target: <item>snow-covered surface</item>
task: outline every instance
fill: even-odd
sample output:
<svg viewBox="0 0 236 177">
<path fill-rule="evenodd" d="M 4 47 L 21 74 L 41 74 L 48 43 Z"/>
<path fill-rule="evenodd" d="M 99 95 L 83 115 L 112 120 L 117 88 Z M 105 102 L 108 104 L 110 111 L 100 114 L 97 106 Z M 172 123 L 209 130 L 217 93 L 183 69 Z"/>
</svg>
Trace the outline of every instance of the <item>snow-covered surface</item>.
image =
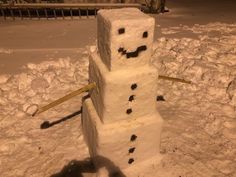
<svg viewBox="0 0 236 177">
<path fill-rule="evenodd" d="M 214 4 L 209 5 L 206 1 L 196 0 L 194 5 L 171 8 L 171 14 L 157 16 L 157 30 L 155 47 L 156 51 L 153 55 L 153 64 L 158 67 L 162 75 L 174 76 L 193 81 L 194 84 L 190 85 L 160 80 L 159 84 L 158 95 L 162 95 L 166 101 L 159 102 L 157 107 L 165 122 L 161 142 L 161 152 L 164 156 L 160 165 L 148 176 L 167 177 L 236 177 L 236 116 L 235 111 L 236 93 L 235 52 L 236 38 L 236 29 L 234 4 L 220 3 L 214 0 Z M 88 63 L 88 54 L 84 46 L 95 42 L 95 20 L 84 21 L 58 22 L 36 22 L 30 21 L 1 23 L 0 48 L 0 65 L 1 69 L 0 84 L 0 176 L 9 177 L 46 177 L 56 174 L 69 174 L 68 167 L 73 171 L 85 171 L 83 159 L 89 157 L 88 151 L 81 133 L 79 109 L 81 105 L 81 97 L 79 96 L 36 117 L 31 117 L 27 114 L 34 110 L 36 105 L 43 105 L 76 89 L 87 83 Z M 47 129 L 40 129 L 41 124 L 45 121 L 65 120 Z M 81 40 L 74 37 L 77 31 L 82 31 Z M 170 1 L 174 6 L 181 2 L 188 2 L 189 0 Z M 38 35 L 29 35 L 33 31 Z M 51 37 L 51 33 L 60 35 Z M 91 28 L 84 28 L 88 23 Z M 45 50 L 37 50 L 41 47 Z M 13 74 L 17 70 L 19 74 Z M 71 119 L 72 115 L 78 115 Z M 43 32 L 50 30 L 47 34 Z M 63 24 L 63 28 L 59 25 Z"/>
<path fill-rule="evenodd" d="M 39 64 L 28 63 L 25 67 L 25 72 L 14 75 L 1 75 L 0 80 L 0 128 L 1 132 L 0 139 L 0 170 L 1 176 L 23 176 L 33 176 L 38 177 L 49 176 L 59 171 L 65 164 L 74 159 L 82 159 L 88 157 L 87 149 L 82 137 L 80 130 L 80 121 L 79 117 L 70 120 L 57 126 L 46 129 L 40 129 L 41 125 L 44 121 L 48 121 L 52 122 L 72 114 L 80 110 L 81 104 L 81 98 L 77 97 L 66 103 L 36 117 L 32 117 L 28 115 L 36 105 L 44 105 L 70 92 L 79 88 L 87 83 L 87 73 L 88 59 L 87 54 L 78 61 L 73 61 L 68 58 L 61 58 L 56 61 L 46 61 Z"/>
<path fill-rule="evenodd" d="M 167 29 L 165 31 L 177 32 L 181 30 L 189 30 L 200 35 L 198 39 L 185 38 L 179 39 L 163 37 L 156 41 L 156 49 L 152 61 L 155 66 L 159 68 L 160 74 L 191 80 L 194 84 L 190 85 L 181 83 L 159 80 L 158 95 L 163 95 L 166 101 L 158 102 L 158 109 L 165 121 L 161 142 L 161 151 L 164 156 L 162 161 L 155 174 L 149 176 L 171 177 L 176 176 L 204 176 L 208 177 L 212 176 L 227 177 L 236 175 L 236 163 L 235 159 L 236 153 L 236 117 L 235 113 L 236 95 L 235 79 L 236 75 L 236 52 L 235 48 L 236 42 L 236 24 L 211 23 L 207 25 L 194 25 L 193 27 L 183 26 Z M 29 111 L 30 107 L 35 104 L 43 105 L 76 89 L 87 83 L 88 63 L 88 53 L 81 50 L 82 56 L 79 61 L 64 57 L 54 61 L 45 61 L 39 64 L 27 63 L 24 72 L 15 75 L 5 74 L 0 77 L 1 110 L 0 115 L 0 169 L 1 175 L 6 177 L 13 176 L 35 176 L 39 177 L 49 176 L 60 171 L 65 164 L 74 159 L 81 160 L 88 157 L 87 147 L 84 143 L 81 133 L 80 120 L 79 116 L 47 129 L 40 129 L 40 125 L 45 121 L 54 121 L 80 110 L 81 102 L 81 97 L 77 97 L 36 117 L 30 117 L 25 112 Z"/>
<path fill-rule="evenodd" d="M 158 95 L 163 95 L 166 101 L 159 103 L 158 108 L 165 121 L 165 127 L 162 136 L 162 151 L 165 155 L 159 172 L 160 176 L 221 176 L 236 176 L 235 166 L 236 167 L 235 155 L 236 143 L 236 123 L 235 96 L 236 92 L 235 88 L 236 68 L 236 40 L 235 36 L 236 28 L 236 24 L 211 23 L 207 25 L 182 26 L 174 28 L 170 28 L 170 32 L 178 32 L 180 30 L 189 30 L 200 35 L 198 39 L 183 38 L 179 39 L 171 38 L 159 38 L 156 45 L 158 47 L 153 57 L 153 64 L 159 68 L 160 74 L 181 78 L 192 81 L 191 85 L 160 80 L 159 83 Z M 167 33 L 169 29 L 165 29 Z"/>
</svg>

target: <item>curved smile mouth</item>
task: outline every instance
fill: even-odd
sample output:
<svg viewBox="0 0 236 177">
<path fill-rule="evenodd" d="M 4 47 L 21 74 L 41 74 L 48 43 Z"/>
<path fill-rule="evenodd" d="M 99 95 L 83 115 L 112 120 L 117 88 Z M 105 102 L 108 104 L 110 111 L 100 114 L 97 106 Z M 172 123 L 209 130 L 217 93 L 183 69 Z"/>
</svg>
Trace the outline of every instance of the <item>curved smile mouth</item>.
<svg viewBox="0 0 236 177">
<path fill-rule="evenodd" d="M 129 58 L 131 58 L 138 57 L 139 53 L 143 51 L 147 50 L 147 46 L 145 45 L 141 45 L 143 46 L 139 46 L 134 52 L 126 52 L 128 51 L 123 49 L 125 48 L 119 48 L 118 51 L 120 53 L 123 55 L 126 55 L 127 60 Z"/>
</svg>

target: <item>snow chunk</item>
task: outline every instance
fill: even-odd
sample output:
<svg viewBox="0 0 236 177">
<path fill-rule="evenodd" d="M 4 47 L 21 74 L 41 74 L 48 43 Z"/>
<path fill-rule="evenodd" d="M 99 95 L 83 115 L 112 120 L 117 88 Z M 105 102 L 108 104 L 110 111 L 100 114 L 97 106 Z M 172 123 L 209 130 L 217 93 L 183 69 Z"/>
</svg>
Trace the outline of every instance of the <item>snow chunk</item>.
<svg viewBox="0 0 236 177">
<path fill-rule="evenodd" d="M 219 119 L 215 119 L 213 122 L 206 124 L 205 128 L 204 129 L 208 134 L 212 136 L 218 133 L 220 130 L 222 123 L 223 122 Z"/>
<path fill-rule="evenodd" d="M 230 160 L 213 160 L 209 163 L 216 167 L 216 169 L 220 171 L 222 173 L 228 175 L 233 172 L 234 172 L 235 166 L 235 164 Z"/>
<path fill-rule="evenodd" d="M 25 103 L 27 104 L 23 105 L 23 110 L 26 114 L 31 115 L 33 115 L 38 109 L 38 105 L 36 104 L 31 104 Z"/>
<path fill-rule="evenodd" d="M 7 82 L 10 77 L 10 75 L 4 74 L 2 75 L 0 75 L 0 84 L 3 84 Z"/>
<path fill-rule="evenodd" d="M 25 116 L 25 113 L 19 110 L 15 113 L 16 118 L 17 117 L 21 117 Z"/>
<path fill-rule="evenodd" d="M 29 86 L 30 88 L 30 84 L 33 79 L 33 77 L 25 73 L 23 73 L 19 75 L 18 82 L 18 86 L 19 90 L 24 90 L 28 88 Z"/>
<path fill-rule="evenodd" d="M 1 153 L 6 155 L 10 155 L 14 152 L 16 148 L 15 144 L 11 142 L 7 142 L 7 140 L 1 140 L 0 151 Z"/>
<path fill-rule="evenodd" d="M 227 91 L 226 91 L 228 95 L 230 100 L 231 100 L 234 105 L 236 105 L 236 77 L 233 81 L 232 80 L 228 86 Z"/>
<path fill-rule="evenodd" d="M 51 83 L 54 78 L 55 78 L 56 74 L 54 71 L 48 71 L 44 73 L 43 76 L 47 81 L 49 84 Z"/>
<path fill-rule="evenodd" d="M 10 49 L 8 49 L 0 48 L 0 55 L 1 53 L 4 54 L 11 54 L 13 51 Z"/>
<path fill-rule="evenodd" d="M 0 87 L 0 96 L 2 97 L 4 93 L 4 92 Z"/>
<path fill-rule="evenodd" d="M 98 48 L 94 45 L 90 46 L 89 46 L 88 52 L 89 51 L 92 53 L 96 51 L 97 49 Z"/>
<path fill-rule="evenodd" d="M 32 63 L 28 63 L 27 66 L 29 69 L 33 70 L 37 69 L 37 65 Z"/>
<path fill-rule="evenodd" d="M 0 105 L 6 105 L 8 102 L 7 98 L 5 98 L 1 96 L 0 99 Z"/>
<path fill-rule="evenodd" d="M 222 105 L 221 109 L 223 113 L 227 116 L 231 118 L 235 118 L 236 117 L 236 113 L 234 107 L 229 105 Z"/>
<path fill-rule="evenodd" d="M 45 78 L 41 77 L 37 77 L 39 78 L 34 78 L 36 79 L 32 80 L 31 85 L 32 91 L 33 89 L 36 93 L 37 92 L 41 93 L 45 91 L 45 89 L 49 87 L 49 83 L 48 82 Z"/>
</svg>

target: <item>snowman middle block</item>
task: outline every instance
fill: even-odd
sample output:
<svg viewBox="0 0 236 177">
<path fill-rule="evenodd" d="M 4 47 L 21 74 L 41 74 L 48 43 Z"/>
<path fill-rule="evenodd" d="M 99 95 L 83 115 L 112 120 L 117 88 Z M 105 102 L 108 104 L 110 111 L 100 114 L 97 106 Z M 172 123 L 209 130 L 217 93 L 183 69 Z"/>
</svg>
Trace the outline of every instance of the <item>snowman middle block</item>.
<svg viewBox="0 0 236 177">
<path fill-rule="evenodd" d="M 95 52 L 90 55 L 89 68 L 89 83 L 95 82 L 97 86 L 96 89 L 92 90 L 90 94 L 94 105 L 97 112 L 102 122 L 106 123 L 109 122 L 115 122 L 119 120 L 127 120 L 138 117 L 146 115 L 147 116 L 157 112 L 156 107 L 156 95 L 158 74 L 157 69 L 153 67 L 148 64 L 131 69 L 121 69 L 118 71 L 114 71 L 110 72 L 101 60 L 98 54 Z"/>
<path fill-rule="evenodd" d="M 162 127 L 163 121 L 161 117 L 158 112 L 151 115 L 147 115 L 130 120 L 124 120 L 117 122 L 107 124 L 103 124 L 100 119 L 90 98 L 83 102 L 83 108 L 82 125 L 86 143 L 88 145 L 90 154 L 96 166 L 109 166 L 109 162 L 105 159 L 108 159 L 121 169 L 124 169 L 140 163 L 145 160 L 146 160 L 155 156 L 161 156 L 159 152 L 160 150 L 160 135 Z"/>
<path fill-rule="evenodd" d="M 135 8 L 120 8 L 122 9 L 102 10 L 98 10 L 97 23 L 98 24 L 97 31 L 97 43 L 100 56 L 104 64 L 107 66 L 108 70 L 112 71 L 130 67 L 138 67 L 144 64 L 149 63 L 151 57 L 154 32 L 154 28 L 155 22 L 154 18 L 147 15 L 143 13 L 139 10 Z"/>
</svg>

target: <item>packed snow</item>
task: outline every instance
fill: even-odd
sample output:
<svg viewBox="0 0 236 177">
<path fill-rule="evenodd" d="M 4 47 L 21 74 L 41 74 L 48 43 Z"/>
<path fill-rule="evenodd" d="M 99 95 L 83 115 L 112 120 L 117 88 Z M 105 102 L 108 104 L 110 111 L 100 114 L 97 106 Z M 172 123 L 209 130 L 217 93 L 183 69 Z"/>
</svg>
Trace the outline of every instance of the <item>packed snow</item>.
<svg viewBox="0 0 236 177">
<path fill-rule="evenodd" d="M 192 84 L 187 84 L 164 80 L 158 80 L 159 87 L 156 94 L 163 97 L 165 101 L 158 101 L 157 107 L 165 122 L 161 142 L 161 151 L 163 158 L 159 166 L 147 173 L 151 177 L 236 177 L 236 110 L 236 24 L 210 23 L 211 24 L 188 26 L 182 25 L 170 28 L 162 28 L 162 33 L 167 35 L 155 40 L 152 62 L 158 69 L 161 75 L 170 76 L 192 81 Z M 39 64 L 29 63 L 25 65 L 22 73 L 12 75 L 8 74 L 0 75 L 0 175 L 6 177 L 47 177 L 60 172 L 70 161 L 75 160 L 81 161 L 89 156 L 87 148 L 82 136 L 80 114 L 82 96 L 78 96 L 35 117 L 29 116 L 40 106 L 45 105 L 58 98 L 87 84 L 88 80 L 88 54 L 87 50 L 94 50 L 94 46 L 82 48 L 80 52 L 82 57 L 78 60 L 67 57 L 51 61 L 44 61 Z M 167 36 L 178 32 L 189 32 L 197 35 L 197 38 L 175 38 Z M 42 125 L 47 121 L 54 125 L 46 129 Z M 59 123 L 52 123 L 64 119 Z M 9 52 L 3 50 L 0 52 Z"/>
<path fill-rule="evenodd" d="M 160 38 L 157 42 L 157 47 L 153 57 L 153 64 L 159 68 L 159 74 L 180 78 L 187 80 L 192 81 L 191 85 L 181 83 L 159 80 L 159 86 L 158 95 L 162 95 L 166 101 L 158 103 L 158 107 L 166 122 L 162 138 L 162 149 L 164 156 L 162 166 L 158 172 L 162 176 L 179 176 L 183 177 L 188 176 L 203 176 L 208 177 L 212 176 L 227 177 L 236 176 L 236 163 L 235 159 L 236 137 L 236 112 L 235 108 L 236 104 L 235 99 L 236 89 L 235 85 L 236 73 L 236 24 L 211 23 L 207 25 L 194 25 L 193 27 L 183 26 L 170 28 L 170 31 L 177 33 L 182 30 L 187 30 L 199 34 L 198 39 L 182 38 Z M 162 29 L 163 31 L 168 33 L 168 29 Z"/>
</svg>

